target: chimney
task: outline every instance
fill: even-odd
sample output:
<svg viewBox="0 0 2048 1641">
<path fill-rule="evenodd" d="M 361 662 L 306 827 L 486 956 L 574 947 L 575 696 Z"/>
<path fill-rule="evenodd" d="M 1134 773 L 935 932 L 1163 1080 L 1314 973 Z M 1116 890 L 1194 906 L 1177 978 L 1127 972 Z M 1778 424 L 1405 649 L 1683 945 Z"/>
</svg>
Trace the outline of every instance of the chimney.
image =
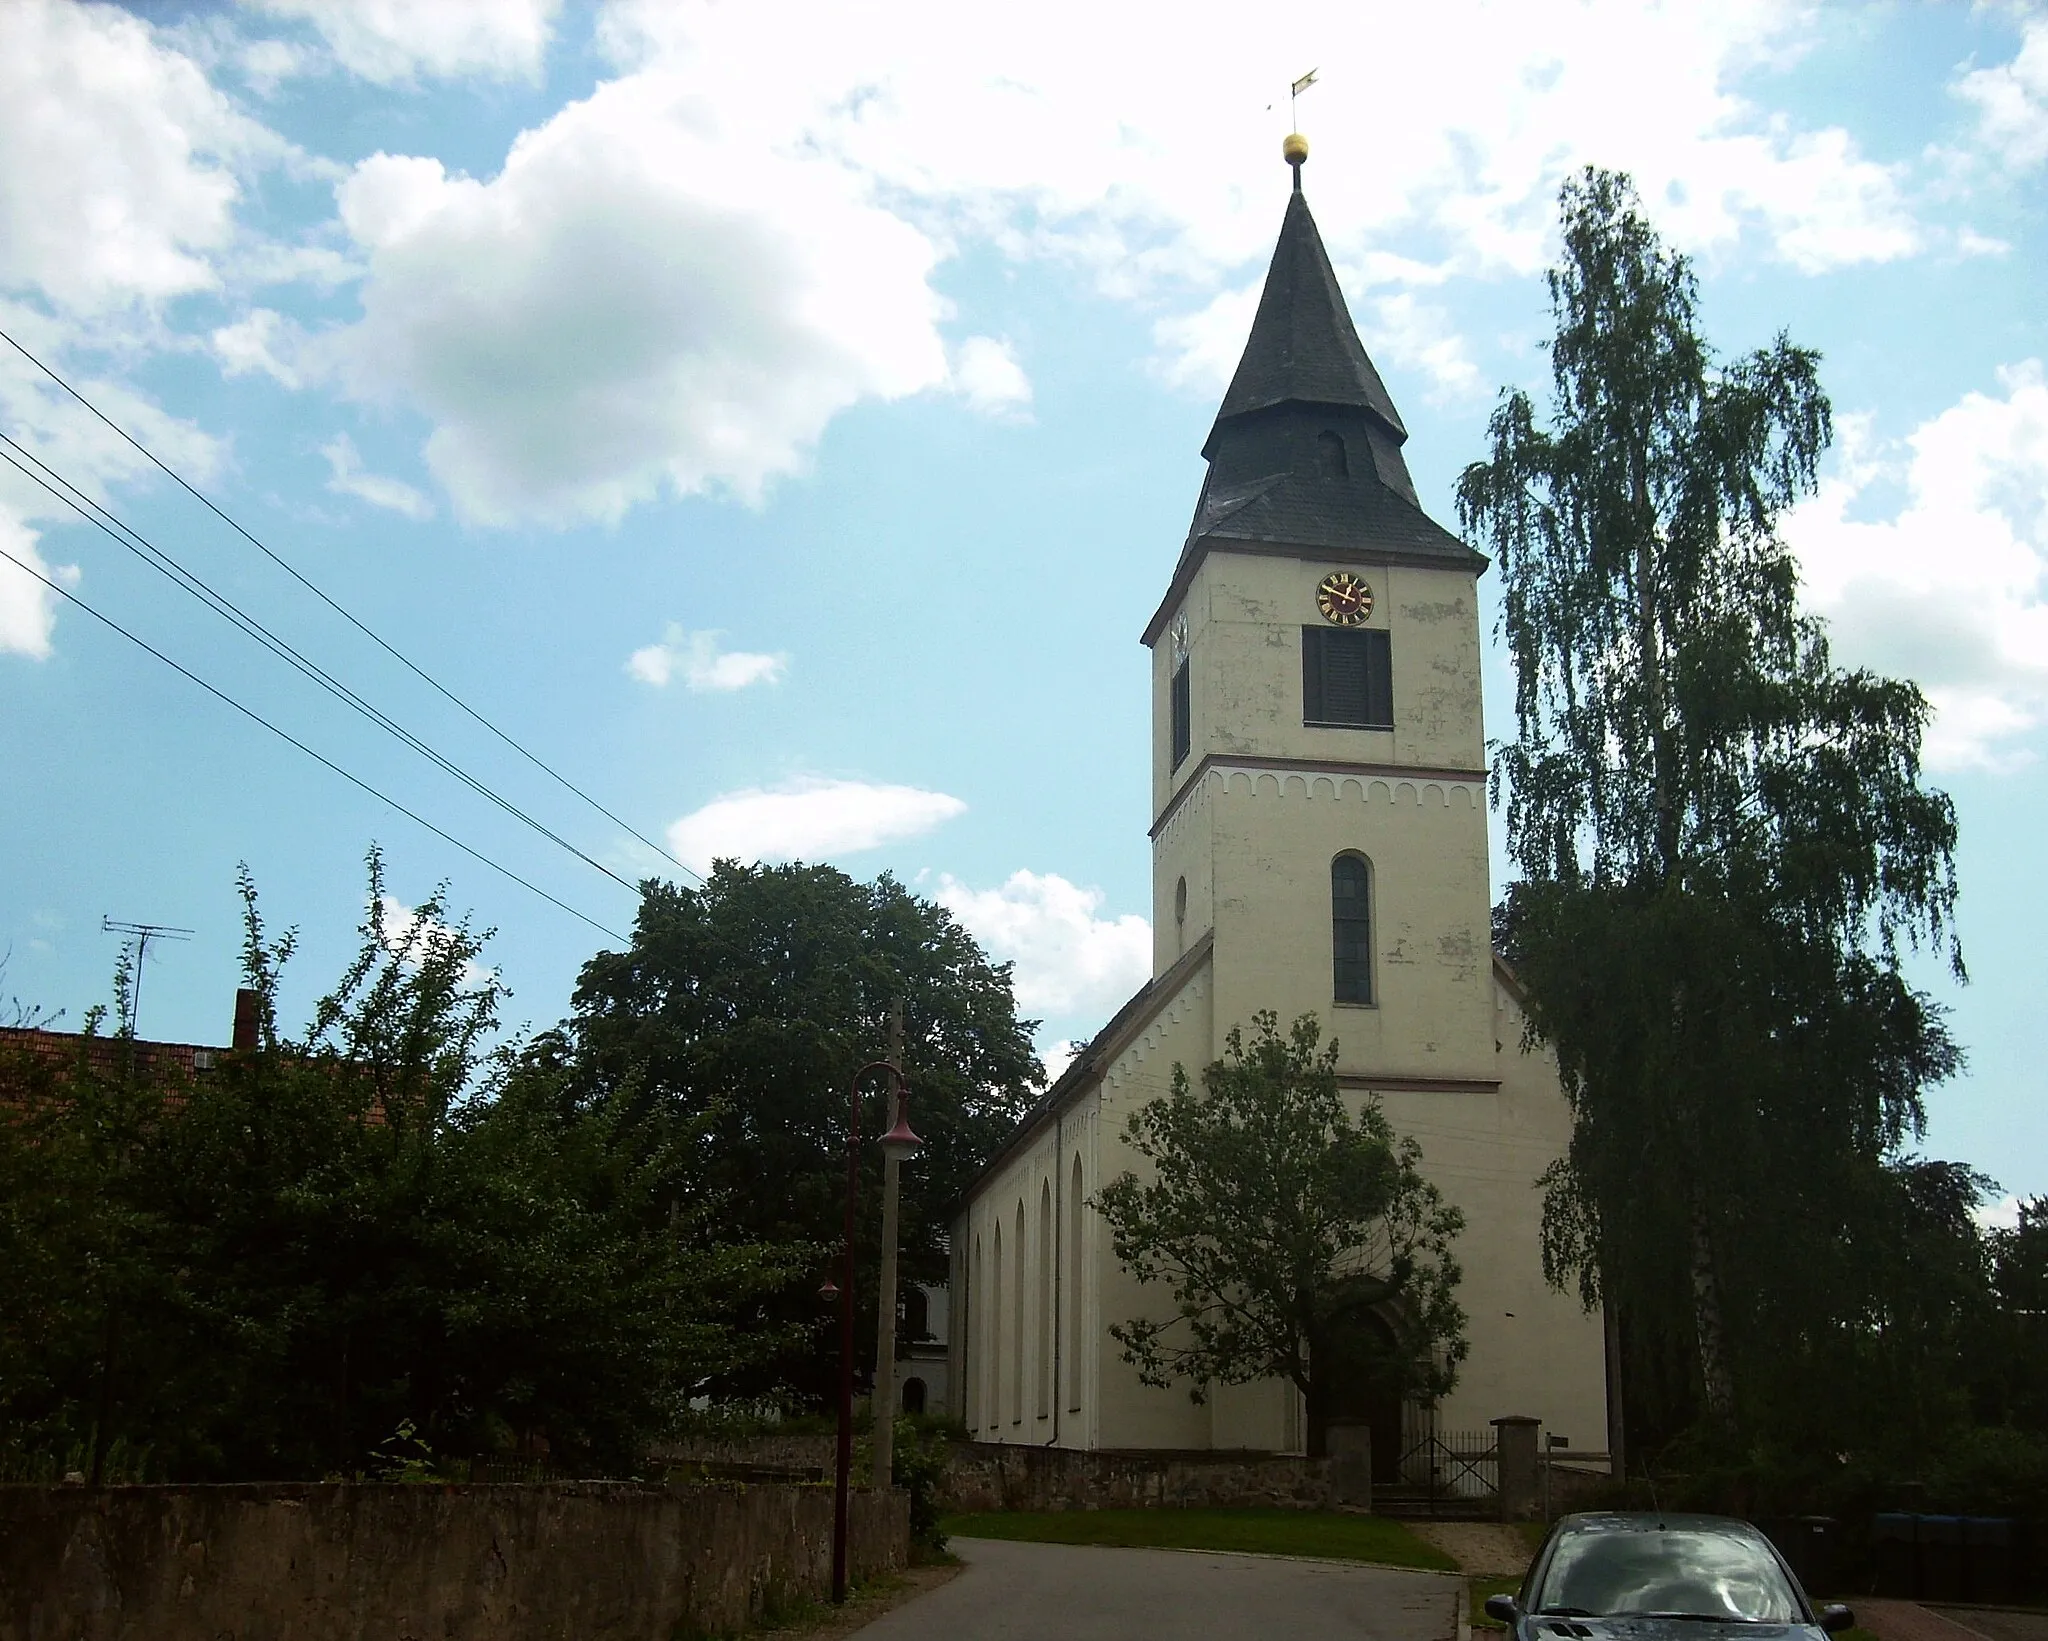
<svg viewBox="0 0 2048 1641">
<path fill-rule="evenodd" d="M 260 1044 L 261 1000 L 259 992 L 250 988 L 238 988 L 236 993 L 231 1047 L 235 1052 L 248 1053 L 256 1051 Z"/>
</svg>

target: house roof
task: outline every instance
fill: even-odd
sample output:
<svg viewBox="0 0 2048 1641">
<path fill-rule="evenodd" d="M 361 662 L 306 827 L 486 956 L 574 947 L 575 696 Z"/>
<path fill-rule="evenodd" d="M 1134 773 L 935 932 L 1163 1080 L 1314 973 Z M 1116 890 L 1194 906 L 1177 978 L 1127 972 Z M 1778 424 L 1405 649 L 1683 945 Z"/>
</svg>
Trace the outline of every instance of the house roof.
<svg viewBox="0 0 2048 1641">
<path fill-rule="evenodd" d="M 1407 433 L 1377 371 L 1359 339 L 1305 196 L 1298 190 L 1291 195 L 1244 354 L 1218 411 L 1217 429 L 1232 418 L 1288 402 L 1359 407 L 1369 411 L 1400 440 Z"/>
</svg>

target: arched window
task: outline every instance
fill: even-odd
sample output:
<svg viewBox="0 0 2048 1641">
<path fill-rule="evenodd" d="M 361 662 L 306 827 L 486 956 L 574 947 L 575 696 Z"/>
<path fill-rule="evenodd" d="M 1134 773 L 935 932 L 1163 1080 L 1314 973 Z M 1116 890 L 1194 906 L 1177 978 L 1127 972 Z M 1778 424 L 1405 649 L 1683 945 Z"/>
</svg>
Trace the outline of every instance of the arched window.
<svg viewBox="0 0 2048 1641">
<path fill-rule="evenodd" d="M 1039 1222 L 1038 1294 L 1038 1353 L 1036 1383 L 1036 1416 L 1042 1419 L 1050 1417 L 1054 1395 L 1053 1370 L 1055 1312 L 1053 1298 L 1055 1269 L 1054 1260 L 1055 1231 L 1050 1183 L 1042 1180 Z"/>
<path fill-rule="evenodd" d="M 921 1415 L 926 1411 L 927 1389 L 923 1379 L 912 1377 L 903 1382 L 901 1397 L 902 1412 L 911 1415 Z"/>
<path fill-rule="evenodd" d="M 1348 460 L 1344 439 L 1334 431 L 1326 430 L 1317 435 L 1317 456 L 1319 473 L 1327 477 L 1348 477 Z"/>
<path fill-rule="evenodd" d="M 968 1341 L 969 1362 L 963 1364 L 964 1392 L 968 1403 L 967 1422 L 970 1430 L 980 1430 L 985 1397 L 980 1389 L 987 1353 L 986 1329 L 982 1314 L 988 1309 L 983 1291 L 984 1267 L 981 1237 L 974 1238 L 973 1258 L 962 1337 Z M 974 1331 L 978 1326 L 984 1336 L 976 1340 Z"/>
<path fill-rule="evenodd" d="M 901 1315 L 901 1336 L 907 1342 L 921 1342 L 931 1338 L 929 1297 L 922 1287 L 912 1283 L 903 1290 L 900 1303 Z"/>
<path fill-rule="evenodd" d="M 1342 1003 L 1367 1004 L 1373 1003 L 1370 887 L 1370 868 L 1363 857 L 1349 853 L 1338 856 L 1331 865 L 1334 999 Z"/>
<path fill-rule="evenodd" d="M 993 1283 L 990 1295 L 988 1333 L 989 1392 L 986 1425 L 999 1439 L 1003 1408 L 1002 1400 L 1004 1267 L 1003 1228 L 998 1222 L 993 1233 L 992 1261 Z"/>
<path fill-rule="evenodd" d="M 1026 1229 L 1024 1204 L 1020 1199 L 1016 1207 L 1013 1263 L 1014 1288 L 1013 1295 L 1012 1338 L 1011 1423 L 1021 1424 L 1024 1414 L 1025 1336 L 1026 1306 Z"/>
<path fill-rule="evenodd" d="M 1078 1155 L 1073 1160 L 1070 1187 L 1068 1268 L 1066 1297 L 1068 1325 L 1065 1365 L 1069 1411 L 1078 1413 L 1080 1409 L 1083 1275 L 1084 1269 L 1082 1250 L 1085 1201 L 1081 1160 Z"/>
</svg>

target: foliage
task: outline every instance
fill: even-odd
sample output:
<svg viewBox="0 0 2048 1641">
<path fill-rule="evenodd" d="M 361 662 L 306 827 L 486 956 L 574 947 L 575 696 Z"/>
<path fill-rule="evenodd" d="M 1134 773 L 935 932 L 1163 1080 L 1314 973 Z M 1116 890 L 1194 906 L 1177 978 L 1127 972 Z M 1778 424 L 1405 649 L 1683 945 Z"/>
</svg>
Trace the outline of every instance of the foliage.
<svg viewBox="0 0 2048 1641">
<path fill-rule="evenodd" d="M 1364 1561 L 1438 1571 L 1455 1571 L 1452 1559 L 1419 1539 L 1405 1523 L 1374 1515 L 1274 1508 L 1188 1508 L 1175 1508 L 992 1512 L 947 1517 L 943 1524 L 949 1533 L 962 1537 L 1145 1548 L 1160 1547 Z"/>
<path fill-rule="evenodd" d="M 1304 1014 L 1284 1038 L 1272 1013 L 1260 1013 L 1249 1042 L 1233 1027 L 1224 1059 L 1206 1068 L 1201 1096 L 1176 1065 L 1169 1095 L 1130 1114 L 1124 1139 L 1151 1166 L 1151 1180 L 1127 1171 L 1105 1185 L 1096 1198 L 1119 1258 L 1141 1283 L 1165 1283 L 1173 1295 L 1173 1315 L 1116 1322 L 1109 1330 L 1147 1385 L 1186 1381 L 1198 1403 L 1210 1383 L 1237 1384 L 1272 1375 L 1291 1380 L 1308 1399 L 1310 1453 L 1321 1456 L 1339 1382 L 1364 1379 L 1394 1397 L 1431 1400 L 1449 1392 L 1467 1350 L 1451 1245 L 1464 1219 L 1419 1172 L 1420 1148 L 1412 1138 L 1397 1138 L 1376 1102 L 1368 1099 L 1354 1119 L 1336 1083 L 1336 1043 L 1321 1049 L 1315 1017 Z"/>
<path fill-rule="evenodd" d="M 1043 1085 L 1028 1022 L 1017 1019 L 1008 966 L 993 966 L 950 915 L 887 876 L 863 884 L 826 865 L 743 866 L 724 861 L 700 890 L 649 881 L 628 949 L 594 956 L 582 971 L 569 1021 L 536 1041 L 528 1063 L 553 1072 L 582 1100 L 617 1100 L 638 1119 L 671 1123 L 694 1134 L 694 1172 L 734 1240 L 775 1245 L 811 1244 L 819 1249 L 812 1280 L 791 1286 L 763 1310 L 764 1323 L 809 1336 L 771 1359 L 714 1376 L 711 1394 L 745 1400 L 787 1394 L 820 1406 L 830 1394 L 837 1351 L 823 1337 L 830 1319 L 812 1292 L 843 1236 L 850 1081 L 863 1064 L 886 1056 L 892 1006 L 902 1004 L 911 1118 L 926 1147 L 901 1174 L 901 1281 L 944 1282 L 949 1207 Z M 878 1215 L 863 1211 L 858 1225 L 857 1364 L 872 1363 Z M 861 1149 L 860 1202 L 879 1204 L 881 1159 L 871 1143 Z M 861 1131 L 870 1138 L 887 1125 L 879 1076 L 866 1085 Z"/>
<path fill-rule="evenodd" d="M 1838 1345 L 1895 1342 L 1873 1319 L 1877 1247 L 1921 1237 L 1944 1210 L 1888 1162 L 1923 1123 L 1922 1092 L 1960 1062 L 1937 1009 L 1900 975 L 1901 948 L 1932 944 L 1962 973 L 1953 934 L 1955 814 L 1947 798 L 1920 785 L 1919 749 L 1929 707 L 1915 686 L 1833 666 L 1822 625 L 1799 610 L 1797 565 L 1777 531 L 1785 510 L 1812 489 L 1832 425 L 1814 354 L 1786 340 L 1720 364 L 1699 331 L 1697 288 L 1686 259 L 1663 248 L 1624 177 L 1589 169 L 1562 192 L 1563 261 L 1552 273 L 1554 399 L 1547 429 L 1524 393 L 1506 393 L 1491 422 L 1492 453 L 1460 478 L 1460 520 L 1496 552 L 1503 572 L 1502 630 L 1517 666 L 1516 739 L 1499 750 L 1494 775 L 1521 881 L 1509 891 L 1497 933 L 1527 988 L 1531 1033 L 1554 1047 L 1576 1120 L 1567 1158 L 1546 1177 L 1546 1265 L 1553 1279 L 1618 1306 L 1630 1355 L 1630 1405 L 1669 1432 L 1703 1410 L 1717 1427 L 1794 1426 L 1834 1394 L 1821 1371 Z M 1815 1266 L 1782 1257 L 1788 1245 L 1817 1250 Z"/>
<path fill-rule="evenodd" d="M 696 1132 L 617 1098 L 583 1099 L 489 1048 L 503 987 L 478 965 L 485 937 L 447 918 L 438 891 L 402 929 L 386 923 L 382 862 L 373 850 L 359 952 L 299 1039 L 277 1031 L 276 988 L 296 938 L 268 939 L 245 871 L 245 972 L 259 999 L 260 1045 L 195 1075 L 175 1075 L 143 1051 L 96 1056 L 97 1011 L 69 1067 L 20 1067 L 18 1117 L 0 1128 L 0 1421 L 23 1453 L 131 1448 L 169 1478 L 351 1475 L 400 1462 L 373 1445 L 392 1432 L 447 1460 L 545 1441 L 560 1464 L 627 1469 L 698 1382 L 780 1344 L 753 1305 L 812 1256 L 727 1238 L 690 1180 Z"/>
</svg>

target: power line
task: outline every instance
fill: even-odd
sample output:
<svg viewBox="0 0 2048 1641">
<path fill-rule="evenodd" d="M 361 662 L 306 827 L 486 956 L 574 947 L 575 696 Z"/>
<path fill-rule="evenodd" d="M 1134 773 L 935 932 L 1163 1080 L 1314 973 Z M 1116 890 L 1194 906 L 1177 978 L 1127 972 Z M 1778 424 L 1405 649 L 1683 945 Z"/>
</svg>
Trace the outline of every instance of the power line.
<svg viewBox="0 0 2048 1641">
<path fill-rule="evenodd" d="M 626 937 L 581 912 L 446 831 L 294 737 L 290 733 L 163 653 L 134 633 L 0 545 L 0 556 L 37 582 L 188 679 L 230 707 L 465 854 L 612 939 L 626 944 Z"/>
<path fill-rule="evenodd" d="M 461 768 L 247 613 L 5 433 L 0 434 L 0 462 L 6 462 L 93 525 L 286 663 L 478 793 L 628 891 L 638 892 L 634 885 Z M 9 449 L 42 471 L 31 472 Z"/>
<path fill-rule="evenodd" d="M 704 877 L 565 777 L 433 677 L 285 560 L 85 397 L 78 389 L 2 328 L 0 337 L 63 391 L 306 590 L 453 705 L 595 811 L 697 881 L 705 883 Z"/>
</svg>

